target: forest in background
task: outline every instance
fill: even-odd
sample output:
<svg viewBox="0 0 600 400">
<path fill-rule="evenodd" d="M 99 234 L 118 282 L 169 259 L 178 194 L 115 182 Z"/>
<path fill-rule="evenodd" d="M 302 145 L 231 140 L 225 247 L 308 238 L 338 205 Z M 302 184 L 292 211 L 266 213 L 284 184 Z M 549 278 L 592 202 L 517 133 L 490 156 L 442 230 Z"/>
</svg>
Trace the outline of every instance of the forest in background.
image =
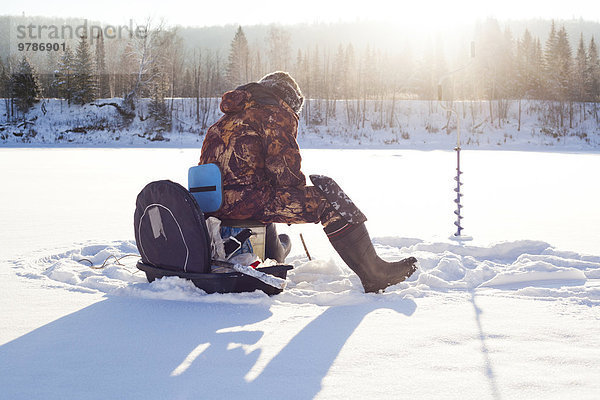
<svg viewBox="0 0 600 400">
<path fill-rule="evenodd" d="M 145 33 L 142 37 L 131 35 L 116 39 L 106 37 L 102 29 L 88 29 L 83 36 L 44 40 L 49 44 L 65 42 L 64 51 L 17 51 L 14 26 L 55 26 L 63 35 L 66 27 L 81 24 L 78 20 L 65 21 L 19 17 L 2 17 L 0 71 L 0 96 L 5 100 L 5 121 L 26 120 L 27 111 L 41 98 L 60 98 L 71 104 L 90 104 L 115 107 L 126 125 L 136 117 L 150 119 L 167 130 L 172 121 L 173 98 L 182 97 L 195 98 L 197 122 L 204 124 L 215 97 L 243 83 L 257 80 L 270 71 L 287 70 L 295 77 L 308 100 L 302 116 L 307 124 L 325 124 L 345 99 L 345 111 L 349 125 L 365 119 L 366 101 L 378 101 L 394 110 L 395 102 L 407 99 L 434 100 L 441 94 L 443 100 L 473 100 L 489 102 L 489 122 L 505 118 L 509 102 L 531 99 L 543 100 L 557 127 L 572 126 L 574 118 L 585 119 L 590 115 L 591 106 L 600 100 L 600 64 L 596 39 L 600 34 L 600 24 L 583 21 L 499 21 L 491 19 L 448 33 L 417 34 L 370 23 L 316 24 L 312 25 L 192 28 L 170 27 L 146 21 L 141 25 Z M 147 116 L 136 115 L 136 103 L 143 98 L 151 98 Z M 88 27 L 105 25 L 84 21 Z"/>
</svg>

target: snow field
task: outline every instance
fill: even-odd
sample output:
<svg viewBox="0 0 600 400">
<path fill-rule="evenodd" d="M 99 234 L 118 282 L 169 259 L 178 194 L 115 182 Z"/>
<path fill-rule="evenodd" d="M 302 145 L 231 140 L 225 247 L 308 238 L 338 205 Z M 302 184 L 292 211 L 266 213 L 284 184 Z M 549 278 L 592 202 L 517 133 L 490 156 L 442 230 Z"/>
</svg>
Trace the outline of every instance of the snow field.
<svg viewBox="0 0 600 400">
<path fill-rule="evenodd" d="M 0 347 L 0 381 L 8 399 L 42 398 L 46 399 L 75 398 L 93 399 L 126 397 L 133 399 L 192 398 L 241 398 L 258 399 L 277 394 L 289 399 L 396 398 L 440 398 L 481 399 L 523 398 L 534 399 L 561 398 L 594 399 L 600 388 L 597 380 L 599 351 L 597 306 L 553 297 L 554 302 L 511 294 L 505 289 L 435 290 L 419 285 L 418 298 L 398 287 L 383 295 L 364 295 L 351 285 L 320 297 L 310 288 L 300 292 L 299 283 L 315 282 L 315 278 L 289 277 L 295 288 L 270 298 L 258 292 L 238 295 L 205 295 L 183 280 L 169 278 L 156 283 L 128 282 L 129 290 L 119 289 L 94 301 Z M 46 265 L 70 263 L 81 254 L 102 254 L 104 249 L 87 245 L 70 252 L 44 258 Z M 71 301 L 85 295 L 77 285 L 42 278 L 34 280 L 58 295 L 67 287 Z M 326 277 L 336 273 L 336 263 L 299 261 L 297 272 L 314 273 L 314 267 L 323 266 Z M 107 249 L 127 249 L 127 243 L 112 243 Z M 566 284 L 555 280 L 554 287 Z M 83 277 L 83 269 L 75 274 Z"/>
<path fill-rule="evenodd" d="M 599 167 L 597 154 L 465 151 L 465 228 L 476 239 L 462 246 L 446 239 L 453 231 L 452 179 L 455 155 L 450 151 L 303 150 L 305 173 L 324 173 L 334 177 L 369 218 L 367 225 L 379 254 L 389 260 L 412 256 L 419 258 L 420 269 L 408 280 L 381 294 L 364 294 L 355 275 L 338 258 L 318 225 L 281 226 L 280 232 L 290 234 L 293 244 L 287 290 L 273 298 L 260 293 L 206 295 L 184 279 L 170 278 L 149 284 L 135 268 L 136 256 L 122 259 L 123 266 L 115 265 L 112 257 L 136 253 L 132 228 L 135 195 L 151 180 L 170 179 L 185 184 L 187 168 L 198 160 L 199 149 L 72 149 L 0 149 L 0 370 L 1 397 L 13 400 L 46 399 L 254 399 L 275 398 L 298 399 L 406 398 L 425 399 L 597 399 L 600 392 L 599 273 L 600 214 L 596 212 L 599 189 L 592 178 Z M 308 261 L 297 236 L 302 231 L 314 261 Z M 101 270 L 89 267 L 101 265 L 108 258 L 109 264 Z"/>
<path fill-rule="evenodd" d="M 475 291 L 493 292 L 497 295 L 567 300 L 589 306 L 600 305 L 600 257 L 557 251 L 546 243 L 533 241 L 506 242 L 487 247 L 466 246 L 446 243 L 418 243 L 402 247 L 402 238 L 388 239 L 375 240 L 378 253 L 387 260 L 397 260 L 413 254 L 419 261 L 419 270 L 406 281 L 387 289 L 382 297 L 386 299 L 416 298 L 452 292 L 471 293 Z M 16 265 L 16 274 L 82 292 L 168 300 L 235 303 L 296 304 L 308 303 L 323 306 L 348 305 L 372 301 L 380 296 L 371 294 L 365 295 L 357 277 L 342 263 L 333 259 L 308 261 L 305 256 L 295 256 L 289 260 L 295 268 L 288 273 L 288 286 L 282 294 L 270 298 L 260 292 L 245 294 L 222 294 L 207 295 L 188 281 L 171 276 L 148 284 L 144 274 L 135 268 L 136 256 L 121 260 L 122 265 L 117 265 L 114 260 L 138 252 L 133 241 L 123 241 L 105 245 L 99 244 L 82 246 L 60 254 L 50 254 L 41 258 L 19 261 Z M 88 264 L 98 268 L 106 261 L 107 267 L 95 269 Z"/>
</svg>

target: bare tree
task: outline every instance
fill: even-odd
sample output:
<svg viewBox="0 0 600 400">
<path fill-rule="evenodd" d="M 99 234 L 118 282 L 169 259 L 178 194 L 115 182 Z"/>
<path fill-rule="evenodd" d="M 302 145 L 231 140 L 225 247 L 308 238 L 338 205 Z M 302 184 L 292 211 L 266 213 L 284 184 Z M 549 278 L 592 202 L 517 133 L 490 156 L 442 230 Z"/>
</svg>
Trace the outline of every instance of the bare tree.
<svg viewBox="0 0 600 400">
<path fill-rule="evenodd" d="M 291 50 L 290 41 L 291 40 L 290 33 L 282 28 L 272 25 L 270 28 L 267 40 L 269 51 L 269 66 L 271 71 L 280 70 L 287 71 L 291 63 L 289 62 Z"/>
<path fill-rule="evenodd" d="M 150 87 L 155 84 L 156 80 L 164 80 L 168 75 L 164 73 L 165 59 L 169 56 L 166 50 L 173 39 L 173 32 L 165 29 L 162 23 L 155 26 L 153 26 L 149 18 L 144 25 L 138 27 L 136 34 L 132 37 L 130 45 L 126 47 L 126 51 L 123 55 L 134 62 L 135 68 L 133 79 L 133 84 L 130 90 L 125 94 L 121 104 L 113 103 L 109 103 L 95 104 L 99 107 L 109 105 L 114 106 L 124 119 L 126 123 L 131 121 L 135 116 L 136 104 L 139 98 L 148 93 Z"/>
</svg>

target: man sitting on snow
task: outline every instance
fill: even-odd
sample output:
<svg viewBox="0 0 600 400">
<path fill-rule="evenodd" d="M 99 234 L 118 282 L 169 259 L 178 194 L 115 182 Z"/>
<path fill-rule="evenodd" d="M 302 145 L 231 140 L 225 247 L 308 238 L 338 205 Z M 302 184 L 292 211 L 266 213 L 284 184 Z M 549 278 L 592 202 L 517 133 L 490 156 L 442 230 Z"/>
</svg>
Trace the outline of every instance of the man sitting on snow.
<svg viewBox="0 0 600 400">
<path fill-rule="evenodd" d="M 223 206 L 213 215 L 219 218 L 241 220 L 256 220 L 265 223 L 321 223 L 329 240 L 344 261 L 359 277 L 366 292 L 376 292 L 403 281 L 416 270 L 416 259 L 412 257 L 396 262 L 386 262 L 377 256 L 364 223 L 367 219 L 331 178 L 311 174 L 310 179 L 315 186 L 306 186 L 305 176 L 301 171 L 301 157 L 296 139 L 300 112 L 304 99 L 296 82 L 288 73 L 279 71 L 268 74 L 258 82 L 249 83 L 223 95 L 220 109 L 225 115 L 208 129 L 202 148 L 199 164 L 215 163 L 221 168 L 223 183 Z M 289 238 L 285 237 L 282 245 L 272 224 L 267 235 L 267 255 L 282 262 L 289 251 Z"/>
</svg>

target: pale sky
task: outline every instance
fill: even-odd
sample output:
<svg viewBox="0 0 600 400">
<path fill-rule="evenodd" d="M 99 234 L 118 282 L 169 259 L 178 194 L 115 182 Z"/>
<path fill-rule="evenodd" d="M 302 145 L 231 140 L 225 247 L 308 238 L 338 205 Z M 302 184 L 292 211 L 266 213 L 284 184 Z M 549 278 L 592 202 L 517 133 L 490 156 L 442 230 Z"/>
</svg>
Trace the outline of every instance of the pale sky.
<svg viewBox="0 0 600 400">
<path fill-rule="evenodd" d="M 263 0 L 186 1 L 180 0 L 135 0 L 69 1 L 25 0 L 5 2 L 0 9 L 0 15 L 10 15 L 76 17 L 80 17 L 112 24 L 123 24 L 131 19 L 137 22 L 152 16 L 154 21 L 163 18 L 168 25 L 198 26 L 232 24 L 250 25 L 264 23 L 274 23 L 289 24 L 301 22 L 328 22 L 366 20 L 384 21 L 421 28 L 442 27 L 464 22 L 470 22 L 492 16 L 501 19 L 542 18 L 568 19 L 579 18 L 594 21 L 600 21 L 600 7 L 592 0 L 572 0 L 558 3 L 552 0 L 537 1 L 515 0 L 503 0 L 491 2 L 468 0 L 446 1 L 432 0 L 394 1 L 372 0 L 356 1 L 352 0 L 340 1 L 310 0 L 291 1 Z"/>
</svg>

